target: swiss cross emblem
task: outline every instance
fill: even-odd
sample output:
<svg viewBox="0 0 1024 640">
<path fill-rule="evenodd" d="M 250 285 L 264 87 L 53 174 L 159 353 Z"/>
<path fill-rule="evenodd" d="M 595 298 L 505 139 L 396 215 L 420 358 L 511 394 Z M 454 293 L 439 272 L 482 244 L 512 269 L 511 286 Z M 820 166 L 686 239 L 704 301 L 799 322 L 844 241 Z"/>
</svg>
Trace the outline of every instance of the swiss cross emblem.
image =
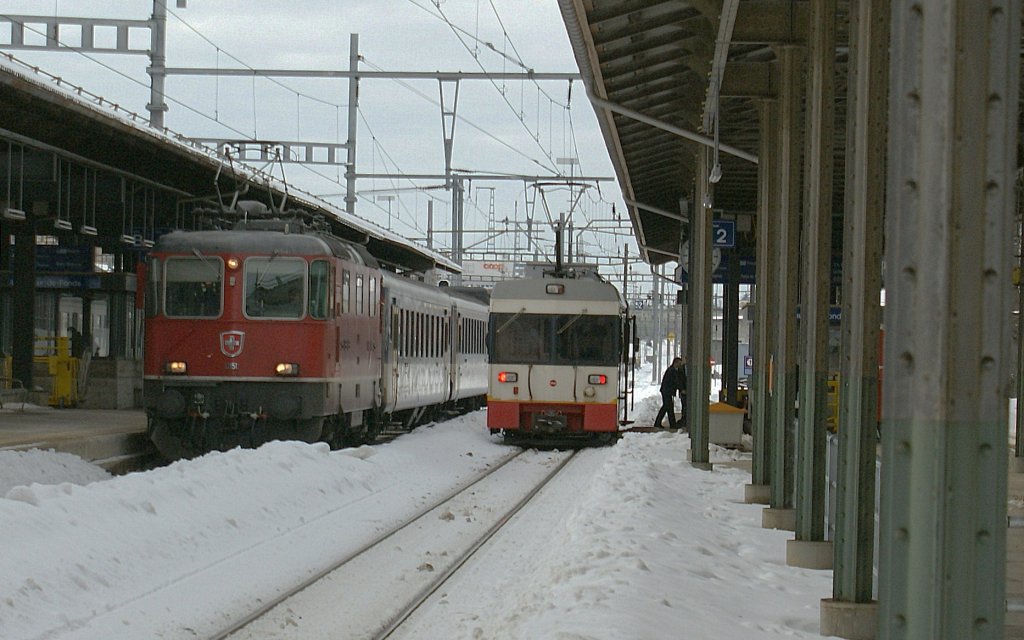
<svg viewBox="0 0 1024 640">
<path fill-rule="evenodd" d="M 244 343 L 244 332 L 240 331 L 229 331 L 220 333 L 220 347 L 221 351 L 225 356 L 233 358 L 238 356 L 242 351 Z"/>
</svg>

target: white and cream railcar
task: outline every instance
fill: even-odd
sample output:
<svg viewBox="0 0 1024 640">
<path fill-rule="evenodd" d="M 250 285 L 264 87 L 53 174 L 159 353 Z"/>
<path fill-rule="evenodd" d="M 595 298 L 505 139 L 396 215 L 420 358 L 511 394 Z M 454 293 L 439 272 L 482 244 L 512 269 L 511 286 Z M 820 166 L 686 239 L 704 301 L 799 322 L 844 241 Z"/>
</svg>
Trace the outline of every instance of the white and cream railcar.
<svg viewBox="0 0 1024 640">
<path fill-rule="evenodd" d="M 614 440 L 619 429 L 619 399 L 624 396 L 624 372 L 623 347 L 627 336 L 626 308 L 618 291 L 612 284 L 596 278 L 546 277 L 498 282 L 491 294 L 488 334 L 489 367 L 488 384 L 488 427 L 492 433 L 502 432 L 507 440 L 553 441 Z"/>
</svg>

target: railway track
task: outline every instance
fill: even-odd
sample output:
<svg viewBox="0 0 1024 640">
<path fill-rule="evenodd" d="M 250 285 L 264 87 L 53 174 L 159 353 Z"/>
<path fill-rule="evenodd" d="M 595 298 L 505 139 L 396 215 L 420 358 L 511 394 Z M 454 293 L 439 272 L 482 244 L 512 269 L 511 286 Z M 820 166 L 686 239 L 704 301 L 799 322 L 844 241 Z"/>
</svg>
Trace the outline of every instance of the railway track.
<svg viewBox="0 0 1024 640">
<path fill-rule="evenodd" d="M 296 587 L 285 592 L 211 637 L 215 639 L 295 638 L 318 637 L 328 628 L 332 637 L 356 637 L 389 638 L 526 504 L 564 468 L 577 452 L 520 451 L 459 490 L 435 502 L 406 523 L 390 531 Z"/>
</svg>

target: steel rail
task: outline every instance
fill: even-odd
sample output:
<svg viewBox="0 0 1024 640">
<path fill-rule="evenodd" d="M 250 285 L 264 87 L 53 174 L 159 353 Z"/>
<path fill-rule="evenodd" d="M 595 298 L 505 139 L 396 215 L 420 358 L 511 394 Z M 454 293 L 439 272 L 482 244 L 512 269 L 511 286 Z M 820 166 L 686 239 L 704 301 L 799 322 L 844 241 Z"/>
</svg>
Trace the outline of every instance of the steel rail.
<svg viewBox="0 0 1024 640">
<path fill-rule="evenodd" d="M 393 633 L 397 630 L 480 549 L 489 541 L 555 477 L 564 469 L 571 460 L 575 458 L 580 450 L 574 450 L 563 460 L 546 476 L 488 530 L 443 572 L 433 582 L 423 589 L 409 605 L 389 622 L 378 635 L 374 636 L 375 640 L 384 640 L 391 637 Z"/>
<path fill-rule="evenodd" d="M 380 544 L 417 522 L 438 507 L 476 485 L 527 451 L 522 449 L 487 470 L 467 483 L 459 487 L 453 492 L 424 507 L 411 518 L 384 534 L 347 555 L 340 560 L 311 575 L 300 583 L 277 596 L 264 602 L 259 608 L 227 627 L 210 636 L 210 640 L 222 640 L 239 631 L 266 614 L 278 605 Z"/>
</svg>

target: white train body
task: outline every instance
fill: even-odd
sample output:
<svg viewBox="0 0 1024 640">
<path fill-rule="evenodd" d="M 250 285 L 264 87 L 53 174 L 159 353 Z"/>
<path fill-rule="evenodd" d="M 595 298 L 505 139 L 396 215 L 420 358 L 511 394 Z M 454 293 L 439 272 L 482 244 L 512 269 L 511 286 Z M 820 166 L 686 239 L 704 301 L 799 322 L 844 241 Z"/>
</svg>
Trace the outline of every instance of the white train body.
<svg viewBox="0 0 1024 640">
<path fill-rule="evenodd" d="M 385 272 L 382 282 L 384 349 L 382 359 L 381 386 L 381 407 L 385 413 L 393 415 L 401 412 L 462 401 L 481 396 L 486 392 L 486 355 L 485 346 L 487 307 L 483 302 L 461 295 L 457 291 L 428 286 Z M 411 421 L 420 416 L 410 414 Z"/>
<path fill-rule="evenodd" d="M 548 277 L 500 282 L 496 284 L 491 296 L 488 332 L 489 367 L 488 380 L 488 429 L 510 436 L 537 437 L 550 436 L 554 438 L 616 433 L 619 428 L 619 399 L 623 392 L 623 356 L 625 307 L 615 286 L 601 280 Z"/>
</svg>

